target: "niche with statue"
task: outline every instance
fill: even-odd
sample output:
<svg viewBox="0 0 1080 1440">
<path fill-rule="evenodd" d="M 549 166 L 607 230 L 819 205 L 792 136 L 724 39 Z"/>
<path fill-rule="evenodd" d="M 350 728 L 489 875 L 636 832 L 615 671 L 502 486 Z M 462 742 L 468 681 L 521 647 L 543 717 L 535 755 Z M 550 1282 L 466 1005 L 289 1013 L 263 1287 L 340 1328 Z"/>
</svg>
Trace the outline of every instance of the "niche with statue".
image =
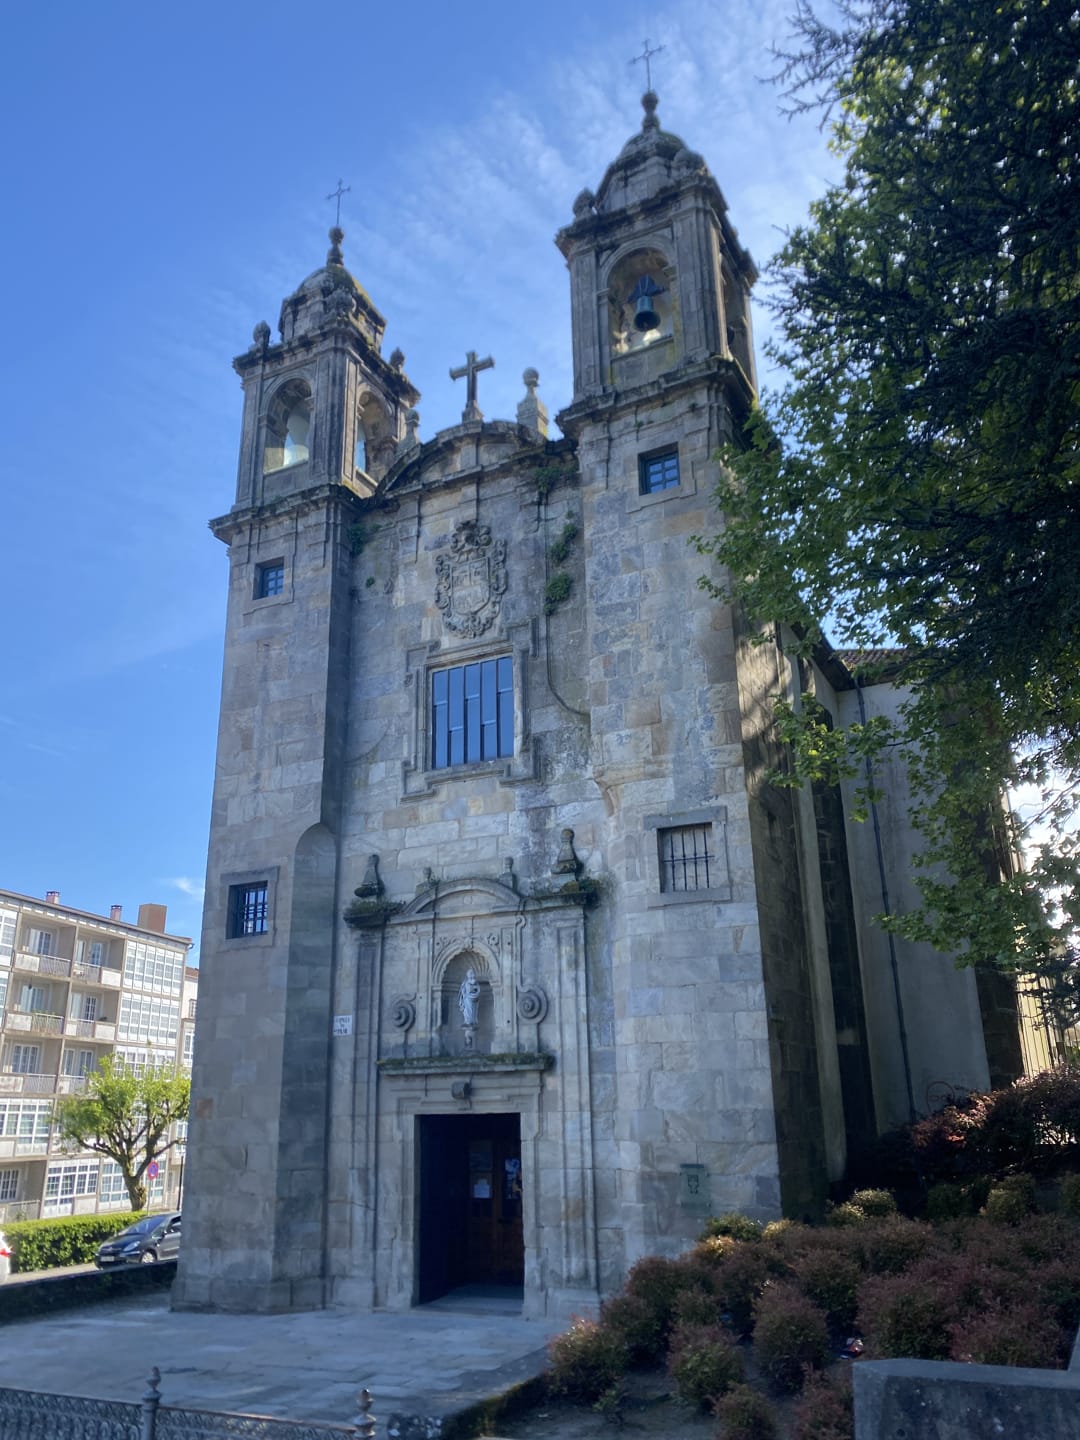
<svg viewBox="0 0 1080 1440">
<path fill-rule="evenodd" d="M 444 968 L 440 990 L 440 1024 L 441 1048 L 444 1055 L 488 1054 L 492 1052 L 495 1025 L 494 1002 L 490 978 L 483 956 L 470 950 L 456 954 Z"/>
</svg>

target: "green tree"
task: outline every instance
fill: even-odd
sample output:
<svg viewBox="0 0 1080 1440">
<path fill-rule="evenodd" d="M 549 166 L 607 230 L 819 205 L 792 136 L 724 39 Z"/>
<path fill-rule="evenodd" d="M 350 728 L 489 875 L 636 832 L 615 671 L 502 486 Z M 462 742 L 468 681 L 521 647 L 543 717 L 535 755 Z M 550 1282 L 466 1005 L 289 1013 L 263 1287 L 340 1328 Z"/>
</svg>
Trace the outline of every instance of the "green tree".
<svg viewBox="0 0 1080 1440">
<path fill-rule="evenodd" d="M 139 1074 L 113 1056 L 106 1056 L 87 1077 L 85 1092 L 57 1100 L 54 1121 L 60 1139 L 109 1158 L 119 1166 L 134 1211 L 147 1208 L 146 1172 L 150 1163 L 166 1153 L 175 1142 L 168 1135 L 173 1124 L 188 1117 L 191 1081 L 187 1073 L 172 1066 L 150 1068 Z"/>
<path fill-rule="evenodd" d="M 1064 1009 L 1075 1008 L 1075 937 L 1080 918 L 1080 870 L 1075 823 L 1080 774 L 1080 166 L 1080 15 L 1069 0 L 849 0 L 824 19 L 802 0 L 778 77 L 793 110 L 820 109 L 844 171 L 771 264 L 774 357 L 789 375 L 780 393 L 767 398 L 718 489 L 724 529 L 702 545 L 729 568 L 721 593 L 740 599 L 757 618 L 790 622 L 810 648 L 825 616 L 837 648 L 902 650 L 898 678 L 912 693 L 899 725 L 829 735 L 813 705 L 779 712 L 801 775 L 855 775 L 878 747 L 905 746 L 917 783 L 915 817 L 924 837 L 920 911 L 896 922 L 905 933 L 980 960 L 1037 971 L 1065 960 Z M 986 826 L 1005 781 L 1037 785 L 1049 834 L 1025 875 L 1008 862 L 1022 835 Z"/>
</svg>

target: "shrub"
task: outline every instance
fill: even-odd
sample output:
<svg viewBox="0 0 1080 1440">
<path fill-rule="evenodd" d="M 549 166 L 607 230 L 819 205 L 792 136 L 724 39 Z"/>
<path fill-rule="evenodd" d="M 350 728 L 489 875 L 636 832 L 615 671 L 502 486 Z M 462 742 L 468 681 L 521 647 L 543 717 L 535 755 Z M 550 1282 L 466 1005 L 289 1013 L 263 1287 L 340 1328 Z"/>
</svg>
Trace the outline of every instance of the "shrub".
<svg viewBox="0 0 1080 1440">
<path fill-rule="evenodd" d="M 948 1326 L 954 1317 L 950 1301 L 929 1278 L 916 1274 L 870 1276 L 861 1284 L 858 1300 L 857 1323 L 861 1332 L 867 1336 L 876 1358 L 913 1358 L 937 1360 L 948 1358 L 949 1348 Z"/>
<path fill-rule="evenodd" d="M 1060 1328 L 1037 1305 L 1030 1303 L 1006 1307 L 996 1304 L 968 1314 L 950 1327 L 952 1360 L 994 1365 L 1005 1365 L 1046 1368 L 1058 1361 L 1062 1338 Z"/>
<path fill-rule="evenodd" d="M 731 1253 L 717 1270 L 715 1284 L 725 1315 L 725 1322 L 738 1334 L 746 1333 L 752 1326 L 753 1307 L 773 1273 L 775 1266 L 770 1264 L 770 1259 L 758 1245 L 743 1245 Z"/>
<path fill-rule="evenodd" d="M 834 1226 L 858 1225 L 866 1221 L 867 1217 L 860 1207 L 850 1201 L 829 1208 L 826 1217 L 827 1224 Z"/>
<path fill-rule="evenodd" d="M 868 1188 L 855 1191 L 850 1198 L 850 1203 L 854 1205 L 870 1218 L 882 1218 L 897 1214 L 897 1204 L 895 1198 L 889 1190 Z"/>
<path fill-rule="evenodd" d="M 794 1407 L 792 1440 L 854 1440 L 853 1388 L 849 1372 L 837 1381 L 831 1381 L 818 1372 L 808 1377 L 803 1393 Z"/>
<path fill-rule="evenodd" d="M 976 1179 L 969 1182 L 940 1182 L 930 1187 L 926 1199 L 926 1213 L 929 1221 L 938 1222 L 975 1215 L 985 1202 L 989 1187 L 984 1180 Z"/>
<path fill-rule="evenodd" d="M 1020 1174 L 1009 1177 L 990 1189 L 983 1211 L 987 1219 L 996 1224 L 1017 1225 L 1035 1209 L 1035 1183 L 1032 1175 Z"/>
<path fill-rule="evenodd" d="M 792 1265 L 796 1279 L 802 1292 L 826 1313 L 829 1324 L 839 1331 L 849 1331 L 854 1323 L 859 1285 L 862 1279 L 862 1272 L 855 1261 L 841 1252 L 824 1248 L 818 1248 L 807 1251 L 793 1260 Z"/>
<path fill-rule="evenodd" d="M 1060 1183 L 1059 1196 L 1059 1202 L 1062 1213 L 1072 1217 L 1080 1219 L 1080 1174 L 1070 1174 L 1063 1177 Z"/>
<path fill-rule="evenodd" d="M 719 1327 L 682 1323 L 673 1332 L 667 1367 L 677 1386 L 679 1397 L 684 1403 L 703 1409 L 708 1408 L 708 1403 L 726 1392 L 744 1377 L 744 1361 L 735 1341 Z"/>
<path fill-rule="evenodd" d="M 656 1357 L 662 1354 L 675 1319 L 675 1305 L 680 1294 L 686 1289 L 703 1286 L 703 1277 L 684 1262 L 660 1257 L 645 1257 L 634 1264 L 628 1274 L 624 1292 L 641 1300 L 649 1307 L 657 1338 Z"/>
<path fill-rule="evenodd" d="M 868 1220 L 859 1228 L 858 1241 L 864 1268 L 871 1273 L 900 1273 L 922 1258 L 935 1243 L 935 1233 L 926 1223 L 897 1216 L 878 1220 Z"/>
<path fill-rule="evenodd" d="M 801 1387 L 806 1369 L 822 1369 L 828 1358 L 828 1333 L 825 1313 L 790 1282 L 781 1282 L 766 1289 L 758 1301 L 754 1313 L 754 1354 L 761 1371 L 778 1390 L 792 1392 Z"/>
<path fill-rule="evenodd" d="M 673 1314 L 675 1324 L 686 1323 L 718 1326 L 723 1323 L 723 1306 L 717 1293 L 710 1289 L 691 1288 L 683 1291 L 676 1298 Z"/>
<path fill-rule="evenodd" d="M 605 1301 L 601 1309 L 601 1325 L 604 1330 L 624 1343 L 631 1364 L 653 1363 L 662 1358 L 665 1346 L 665 1335 L 654 1308 L 639 1296 L 624 1293 Z"/>
<path fill-rule="evenodd" d="M 1044 1310 L 1050 1309 L 1059 1327 L 1069 1335 L 1075 1335 L 1080 1323 L 1080 1270 L 1074 1261 L 1067 1259 L 1057 1259 L 1041 1268 L 1037 1281 L 1040 1304 Z"/>
<path fill-rule="evenodd" d="M 738 1243 L 733 1237 L 717 1235 L 704 1237 L 689 1252 L 687 1258 L 690 1262 L 700 1267 L 719 1266 L 737 1247 Z"/>
<path fill-rule="evenodd" d="M 4 1223 L 3 1229 L 13 1253 L 13 1271 L 36 1271 L 93 1261 L 99 1244 L 141 1217 L 145 1212 L 116 1212 L 112 1213 Z"/>
<path fill-rule="evenodd" d="M 727 1236 L 740 1241 L 758 1240 L 762 1233 L 762 1227 L 759 1223 L 742 1214 L 730 1212 L 717 1217 L 711 1217 L 707 1220 L 705 1230 L 701 1236 L 702 1240 L 716 1236 Z"/>
<path fill-rule="evenodd" d="M 719 1434 L 720 1440 L 776 1440 L 778 1433 L 769 1403 L 763 1396 L 747 1385 L 737 1385 L 717 1401 L 714 1407 L 714 1413 L 720 1422 Z"/>
<path fill-rule="evenodd" d="M 597 1322 L 577 1316 L 567 1331 L 553 1339 L 549 1345 L 549 1385 L 552 1393 L 585 1402 L 594 1402 L 615 1386 L 629 1365 L 629 1351 L 625 1341 L 618 1335 Z"/>
</svg>

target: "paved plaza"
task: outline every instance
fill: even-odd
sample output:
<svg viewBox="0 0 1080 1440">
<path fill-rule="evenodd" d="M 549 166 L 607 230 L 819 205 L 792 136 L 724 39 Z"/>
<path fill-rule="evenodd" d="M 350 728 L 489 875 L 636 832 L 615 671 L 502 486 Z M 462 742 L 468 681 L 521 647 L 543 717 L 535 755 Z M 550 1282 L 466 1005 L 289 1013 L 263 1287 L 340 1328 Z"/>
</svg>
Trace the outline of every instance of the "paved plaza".
<svg viewBox="0 0 1080 1440">
<path fill-rule="evenodd" d="M 167 1291 L 5 1325 L 0 1333 L 4 1385 L 130 1402 L 141 1398 L 152 1365 L 161 1371 L 161 1400 L 166 1404 L 254 1413 L 281 1418 L 349 1423 L 356 1413 L 356 1392 L 364 1385 L 372 1392 L 381 1435 L 391 1415 L 445 1417 L 541 1372 L 546 1344 L 556 1327 L 520 1318 L 520 1306 L 495 1297 L 456 1296 L 407 1312 L 353 1313 L 335 1310 L 277 1315 L 227 1315 L 169 1311 Z"/>
</svg>

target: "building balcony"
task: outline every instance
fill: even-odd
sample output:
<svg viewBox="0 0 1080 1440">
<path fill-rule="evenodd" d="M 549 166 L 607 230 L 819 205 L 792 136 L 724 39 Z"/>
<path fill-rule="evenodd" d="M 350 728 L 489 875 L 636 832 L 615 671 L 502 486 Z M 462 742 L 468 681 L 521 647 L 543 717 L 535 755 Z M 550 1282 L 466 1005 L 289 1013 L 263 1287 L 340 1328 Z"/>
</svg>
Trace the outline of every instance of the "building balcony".
<svg viewBox="0 0 1080 1440">
<path fill-rule="evenodd" d="M 80 960 L 73 960 L 71 964 L 70 973 L 72 977 L 86 984 L 114 989 L 120 989 L 122 976 L 120 969 L 105 967 Z"/>
<path fill-rule="evenodd" d="M 14 1072 L 1 1072 L 0 1077 L 0 1095 L 47 1095 L 55 1093 L 57 1078 L 56 1074 L 49 1074 Z"/>
<path fill-rule="evenodd" d="M 0 1222 L 15 1222 L 25 1220 L 37 1219 L 40 1205 L 40 1201 L 36 1199 L 29 1200 L 0 1203 Z"/>
<path fill-rule="evenodd" d="M 71 975 L 72 961 L 60 956 L 39 954 L 25 951 L 16 951 L 12 962 L 14 970 L 67 979 Z"/>
<path fill-rule="evenodd" d="M 42 1035 L 62 1035 L 64 1028 L 64 1020 L 63 1016 L 41 1011 L 24 1011 L 12 1006 L 6 1011 L 4 1025 L 9 1032 L 24 1032 Z"/>
<path fill-rule="evenodd" d="M 115 1023 L 103 1020 L 92 1020 L 68 1019 L 65 1023 L 63 1032 L 65 1036 L 106 1043 L 115 1043 L 116 1029 Z"/>
<path fill-rule="evenodd" d="M 85 1090 L 87 1077 L 83 1075 L 61 1075 L 57 1077 L 56 1092 L 60 1095 L 82 1094 Z"/>
</svg>

